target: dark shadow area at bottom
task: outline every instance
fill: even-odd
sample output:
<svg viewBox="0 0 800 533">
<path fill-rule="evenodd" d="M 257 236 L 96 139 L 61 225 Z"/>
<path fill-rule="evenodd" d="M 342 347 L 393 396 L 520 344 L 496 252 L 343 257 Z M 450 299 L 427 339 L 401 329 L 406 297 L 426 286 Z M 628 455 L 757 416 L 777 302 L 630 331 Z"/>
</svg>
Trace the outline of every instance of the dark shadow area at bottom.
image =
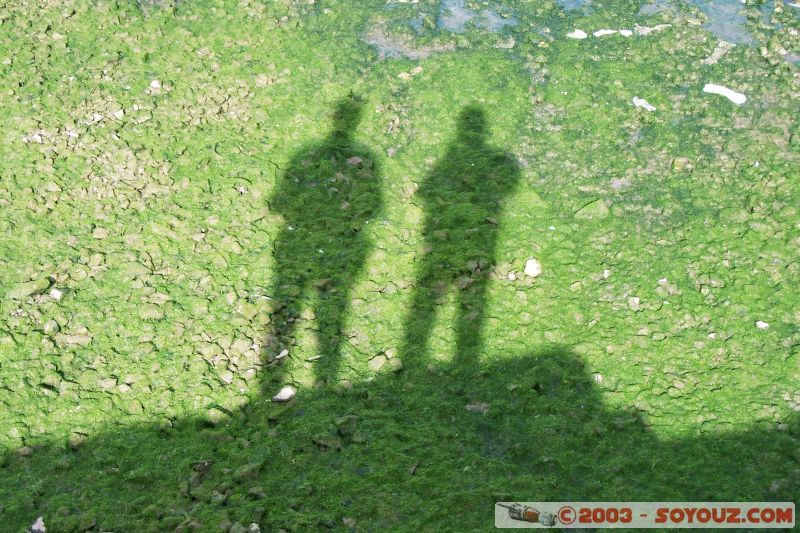
<svg viewBox="0 0 800 533">
<path fill-rule="evenodd" d="M 277 405 L 258 400 L 216 427 L 199 420 L 184 420 L 171 429 L 137 427 L 97 434 L 73 451 L 64 442 L 41 447 L 29 457 L 6 456 L 0 474 L 0 522 L 2 531 L 20 531 L 43 515 L 49 531 L 219 531 L 257 523 L 262 531 L 318 531 L 326 529 L 376 531 L 465 531 L 492 529 L 495 501 L 788 501 L 800 494 L 798 419 L 784 420 L 789 430 L 777 431 L 756 426 L 742 431 L 667 440 L 656 438 L 636 411 L 609 411 L 581 360 L 566 351 L 549 351 L 483 366 L 470 376 L 444 364 L 390 374 L 346 388 L 300 391 L 291 404 Z"/>
</svg>

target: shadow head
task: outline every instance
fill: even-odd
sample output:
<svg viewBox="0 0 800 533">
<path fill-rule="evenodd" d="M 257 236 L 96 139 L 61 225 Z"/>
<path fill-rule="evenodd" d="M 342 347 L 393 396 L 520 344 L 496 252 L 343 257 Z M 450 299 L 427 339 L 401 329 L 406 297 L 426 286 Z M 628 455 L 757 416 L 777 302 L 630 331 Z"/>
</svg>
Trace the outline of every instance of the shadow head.
<svg viewBox="0 0 800 533">
<path fill-rule="evenodd" d="M 354 96 L 348 96 L 341 99 L 337 102 L 331 115 L 334 132 L 340 135 L 350 135 L 360 122 L 362 117 L 364 104 L 361 100 Z"/>
<path fill-rule="evenodd" d="M 488 122 L 485 113 L 482 108 L 476 105 L 468 105 L 463 108 L 459 115 L 458 122 L 458 136 L 467 143 L 474 144 L 479 144 L 485 142 L 488 132 Z"/>
</svg>

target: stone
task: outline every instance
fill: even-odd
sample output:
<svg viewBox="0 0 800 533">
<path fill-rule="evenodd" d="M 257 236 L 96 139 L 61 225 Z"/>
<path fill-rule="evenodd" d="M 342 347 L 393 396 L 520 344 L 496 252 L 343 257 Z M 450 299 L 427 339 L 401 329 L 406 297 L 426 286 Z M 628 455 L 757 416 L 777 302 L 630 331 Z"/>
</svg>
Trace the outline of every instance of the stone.
<svg viewBox="0 0 800 533">
<path fill-rule="evenodd" d="M 632 102 L 635 107 L 644 109 L 647 111 L 651 112 L 656 110 L 656 107 L 652 105 L 645 100 L 641 98 L 635 96 L 632 98 Z"/>
<path fill-rule="evenodd" d="M 272 397 L 272 402 L 282 403 L 287 402 L 294 398 L 296 394 L 296 389 L 291 386 L 287 385 L 282 387 L 278 393 Z"/>
<path fill-rule="evenodd" d="M 484 414 L 484 415 L 488 412 L 489 408 L 488 404 L 481 402 L 477 402 L 479 403 L 468 404 L 464 407 L 469 411 L 475 413 Z"/>
<path fill-rule="evenodd" d="M 396 373 L 402 371 L 403 367 L 402 361 L 398 358 L 394 358 L 390 360 L 389 359 L 388 367 L 391 371 Z"/>
<path fill-rule="evenodd" d="M 575 212 L 575 218 L 583 220 L 600 219 L 605 218 L 610 213 L 609 208 L 605 201 L 601 199 L 597 199 L 583 206 Z"/>
<path fill-rule="evenodd" d="M 336 420 L 337 428 L 338 433 L 343 437 L 349 437 L 355 434 L 357 427 L 358 421 L 358 417 L 355 415 L 346 415 L 341 417 Z"/>
<path fill-rule="evenodd" d="M 42 517 L 41 516 L 36 519 L 36 521 L 30 526 L 29 531 L 31 533 L 46 533 L 46 528 Z"/>
<path fill-rule="evenodd" d="M 9 291 L 6 295 L 6 299 L 19 300 L 38 294 L 44 293 L 50 286 L 50 281 L 47 277 L 40 279 L 23 283 L 18 285 Z"/>
<path fill-rule="evenodd" d="M 375 372 L 379 371 L 384 365 L 387 361 L 386 356 L 382 355 L 378 355 L 370 360 L 368 363 L 370 369 Z"/>
<path fill-rule="evenodd" d="M 533 258 L 529 258 L 525 263 L 524 272 L 526 276 L 533 277 L 538 277 L 542 273 L 542 269 L 541 264 L 538 260 Z"/>
<path fill-rule="evenodd" d="M 594 32 L 592 36 L 599 37 L 615 34 L 618 33 L 618 30 L 605 29 L 601 29 Z"/>
<path fill-rule="evenodd" d="M 59 324 L 54 320 L 51 319 L 46 322 L 43 327 L 43 330 L 46 335 L 53 335 L 59 332 L 60 328 Z"/>
<path fill-rule="evenodd" d="M 567 37 L 577 39 L 584 39 L 588 37 L 588 34 L 582 30 L 578 29 L 576 29 L 572 32 L 567 34 Z"/>
<path fill-rule="evenodd" d="M 68 445 L 71 450 L 76 450 L 82 446 L 86 441 L 88 437 L 85 434 L 77 432 L 71 432 L 68 438 Z"/>
</svg>

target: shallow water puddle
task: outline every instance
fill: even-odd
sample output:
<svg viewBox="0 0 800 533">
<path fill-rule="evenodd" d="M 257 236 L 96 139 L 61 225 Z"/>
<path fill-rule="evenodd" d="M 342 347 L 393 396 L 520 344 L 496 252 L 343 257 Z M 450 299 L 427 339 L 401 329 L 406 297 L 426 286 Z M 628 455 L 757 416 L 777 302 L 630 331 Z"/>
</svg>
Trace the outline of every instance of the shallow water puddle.
<svg viewBox="0 0 800 533">
<path fill-rule="evenodd" d="M 466 7 L 463 0 L 443 0 L 440 6 L 440 11 L 437 20 L 437 28 L 443 29 L 447 31 L 458 33 L 465 31 L 466 27 L 469 22 L 475 20 L 476 27 L 487 29 L 488 31 L 495 32 L 501 31 L 505 26 L 516 26 L 517 20 L 513 17 L 504 17 L 494 10 L 490 9 L 485 9 L 479 12 Z"/>
</svg>

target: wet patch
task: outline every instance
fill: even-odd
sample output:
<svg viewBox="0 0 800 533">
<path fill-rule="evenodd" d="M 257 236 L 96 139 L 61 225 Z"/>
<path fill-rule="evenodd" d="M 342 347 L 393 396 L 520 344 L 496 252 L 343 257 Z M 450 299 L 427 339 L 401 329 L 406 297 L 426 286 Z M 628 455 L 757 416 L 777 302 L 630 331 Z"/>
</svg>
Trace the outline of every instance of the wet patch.
<svg viewBox="0 0 800 533">
<path fill-rule="evenodd" d="M 441 4 L 439 14 L 437 20 L 437 28 L 456 33 L 462 33 L 467 29 L 467 25 L 472 22 L 478 27 L 493 32 L 497 32 L 502 31 L 505 26 L 516 26 L 517 20 L 513 17 L 505 17 L 498 12 L 492 9 L 485 9 L 479 12 L 465 6 L 464 0 L 444 0 Z"/>
<path fill-rule="evenodd" d="M 386 26 L 381 24 L 370 29 L 364 38 L 364 42 L 376 48 L 381 59 L 390 58 L 404 58 L 416 60 L 427 58 L 433 53 L 440 52 L 451 51 L 455 50 L 455 45 L 451 43 L 447 43 L 424 45 L 417 45 L 411 37 L 404 35 L 394 34 L 389 31 Z"/>
<path fill-rule="evenodd" d="M 746 28 L 747 18 L 743 12 L 744 4 L 739 0 L 689 0 L 689 4 L 699 9 L 709 20 L 702 27 L 721 39 L 735 44 L 750 43 L 754 42 L 754 38 Z"/>
</svg>

